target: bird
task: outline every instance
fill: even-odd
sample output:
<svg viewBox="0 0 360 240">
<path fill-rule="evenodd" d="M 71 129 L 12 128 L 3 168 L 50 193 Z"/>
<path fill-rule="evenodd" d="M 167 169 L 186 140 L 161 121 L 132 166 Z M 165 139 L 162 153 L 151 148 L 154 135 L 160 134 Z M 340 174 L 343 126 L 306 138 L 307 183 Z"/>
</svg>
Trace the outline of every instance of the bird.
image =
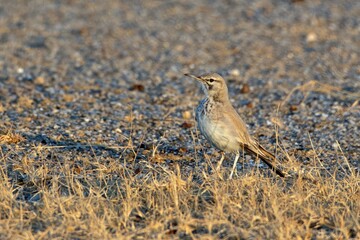
<svg viewBox="0 0 360 240">
<path fill-rule="evenodd" d="M 245 123 L 230 102 L 227 85 L 223 77 L 216 73 L 209 73 L 197 76 L 186 73 L 185 76 L 192 78 L 200 82 L 203 90 L 206 96 L 203 100 L 201 100 L 196 110 L 195 118 L 199 129 L 202 135 L 215 147 L 221 151 L 221 158 L 216 168 L 217 172 L 219 170 L 225 157 L 225 153 L 234 153 L 236 154 L 232 169 L 229 178 L 232 179 L 239 157 L 241 152 L 247 152 L 258 157 L 268 165 L 270 169 L 280 176 L 285 178 L 285 174 L 276 164 L 276 157 L 262 146 L 261 146 L 259 142 L 249 134 Z"/>
</svg>

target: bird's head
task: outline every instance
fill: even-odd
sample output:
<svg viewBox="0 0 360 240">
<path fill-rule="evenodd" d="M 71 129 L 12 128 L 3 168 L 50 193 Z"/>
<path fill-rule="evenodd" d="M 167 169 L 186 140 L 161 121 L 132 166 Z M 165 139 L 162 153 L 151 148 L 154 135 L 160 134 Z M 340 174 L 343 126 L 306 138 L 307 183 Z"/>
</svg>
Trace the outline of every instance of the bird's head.
<svg viewBox="0 0 360 240">
<path fill-rule="evenodd" d="M 219 74 L 215 73 L 207 73 L 209 74 L 204 74 L 199 76 L 195 76 L 190 74 L 186 74 L 184 75 L 195 79 L 202 83 L 202 87 L 206 95 L 210 97 L 218 97 L 220 96 L 227 97 L 227 91 L 228 93 L 227 87 L 225 81 Z"/>
</svg>

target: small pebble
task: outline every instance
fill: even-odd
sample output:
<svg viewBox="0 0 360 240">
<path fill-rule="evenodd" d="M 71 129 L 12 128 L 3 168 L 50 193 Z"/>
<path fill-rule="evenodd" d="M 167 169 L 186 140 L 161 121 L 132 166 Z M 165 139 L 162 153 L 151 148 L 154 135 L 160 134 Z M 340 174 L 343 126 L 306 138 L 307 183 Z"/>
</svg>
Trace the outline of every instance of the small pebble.
<svg viewBox="0 0 360 240">
<path fill-rule="evenodd" d="M 142 84 L 136 84 L 132 85 L 129 89 L 131 91 L 135 91 L 144 92 L 145 88 Z"/>
<path fill-rule="evenodd" d="M 46 84 L 45 83 L 45 78 L 40 76 L 41 77 L 37 77 L 35 80 L 35 84 L 42 85 Z"/>
<path fill-rule="evenodd" d="M 190 119 L 191 117 L 191 112 L 189 111 L 185 111 L 182 113 L 182 117 L 185 119 Z"/>
<path fill-rule="evenodd" d="M 255 105 L 251 102 L 250 101 L 247 105 L 246 103 L 246 107 L 249 108 L 253 108 L 254 106 Z"/>
<path fill-rule="evenodd" d="M 248 84 L 246 82 L 244 85 L 243 83 L 242 89 L 241 87 L 240 93 L 245 94 L 250 92 L 250 88 Z"/>
<path fill-rule="evenodd" d="M 238 69 L 233 69 L 230 71 L 230 75 L 235 76 L 235 77 L 240 76 L 240 70 Z"/>
<path fill-rule="evenodd" d="M 183 122 L 181 125 L 182 128 L 187 129 L 192 127 L 192 124 L 188 122 Z"/>
<path fill-rule="evenodd" d="M 306 42 L 311 43 L 316 41 L 317 39 L 317 35 L 315 33 L 311 32 L 312 33 L 308 33 L 306 37 Z"/>
<path fill-rule="evenodd" d="M 293 112 L 298 110 L 298 107 L 295 105 L 291 105 L 289 109 L 291 109 L 289 110 Z"/>
</svg>

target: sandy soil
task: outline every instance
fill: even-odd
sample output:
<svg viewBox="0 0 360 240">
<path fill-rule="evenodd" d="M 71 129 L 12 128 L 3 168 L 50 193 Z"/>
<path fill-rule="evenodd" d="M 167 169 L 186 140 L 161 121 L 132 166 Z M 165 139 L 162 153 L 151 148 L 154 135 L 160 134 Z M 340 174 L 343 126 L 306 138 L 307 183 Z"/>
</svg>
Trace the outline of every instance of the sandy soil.
<svg viewBox="0 0 360 240">
<path fill-rule="evenodd" d="M 106 238 L 219 238 L 286 239 L 290 237 L 329 239 L 359 237 L 359 220 L 360 76 L 360 1 L 319 1 L 296 0 L 214 1 L 66 1 L 0 1 L 0 160 L 1 171 L 0 238 L 65 238 L 69 239 Z M 183 76 L 188 72 L 195 74 L 218 72 L 227 79 L 232 103 L 247 122 L 251 133 L 269 150 L 278 152 L 287 171 L 295 176 L 290 180 L 279 180 L 249 155 L 238 165 L 236 180 L 227 181 L 233 157 L 230 153 L 219 174 L 212 168 L 220 156 L 197 131 L 193 111 L 203 96 L 197 83 Z M 309 182 L 296 178 L 299 173 L 317 181 Z M 288 213 L 275 210 L 290 205 Z M 317 191 L 320 197 L 312 199 Z"/>
</svg>

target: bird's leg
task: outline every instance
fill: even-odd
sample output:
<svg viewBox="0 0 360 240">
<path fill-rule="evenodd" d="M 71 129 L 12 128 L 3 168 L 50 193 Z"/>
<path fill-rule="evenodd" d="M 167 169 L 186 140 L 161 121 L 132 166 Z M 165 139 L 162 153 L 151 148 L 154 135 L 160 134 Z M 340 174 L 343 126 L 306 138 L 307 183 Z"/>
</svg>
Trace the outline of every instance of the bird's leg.
<svg viewBox="0 0 360 240">
<path fill-rule="evenodd" d="M 232 170 L 230 174 L 229 179 L 232 179 L 233 174 L 236 168 L 236 165 L 240 156 L 239 150 L 238 152 L 237 150 L 236 155 L 233 166 Z"/>
<path fill-rule="evenodd" d="M 225 153 L 223 152 L 221 152 L 221 156 L 222 155 L 220 160 L 218 164 L 217 163 L 216 171 L 219 171 L 225 156 Z"/>
</svg>

